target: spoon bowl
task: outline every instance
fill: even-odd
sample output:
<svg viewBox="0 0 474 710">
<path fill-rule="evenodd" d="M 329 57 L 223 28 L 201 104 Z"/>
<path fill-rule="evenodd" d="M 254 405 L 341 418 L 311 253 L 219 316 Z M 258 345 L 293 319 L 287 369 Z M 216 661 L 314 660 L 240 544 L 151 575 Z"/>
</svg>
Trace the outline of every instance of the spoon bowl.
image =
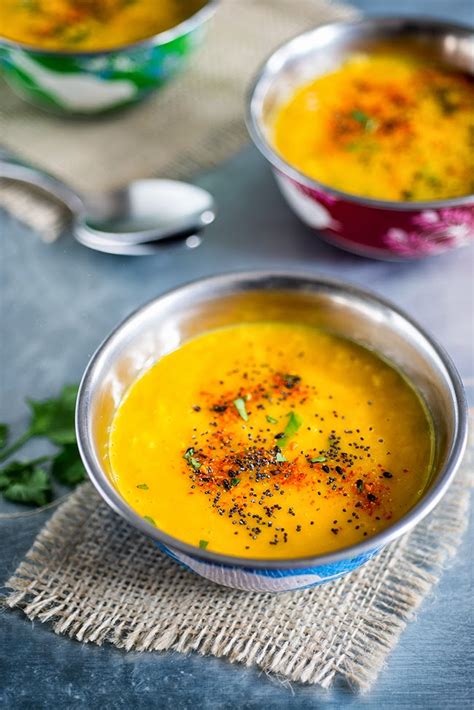
<svg viewBox="0 0 474 710">
<path fill-rule="evenodd" d="M 182 242 L 189 248 L 196 248 L 202 241 L 198 235 L 208 225 L 214 221 L 216 213 L 214 199 L 206 190 L 190 183 L 165 179 L 142 179 L 134 181 L 125 187 L 115 191 L 82 195 L 60 180 L 35 166 L 25 163 L 5 151 L 0 151 L 0 177 L 33 186 L 60 202 L 71 213 L 73 233 L 76 239 L 85 246 L 102 252 L 129 255 L 154 254 L 168 246 Z"/>
<path fill-rule="evenodd" d="M 77 241 L 83 245 L 93 250 L 111 254 L 127 256 L 146 256 L 155 255 L 170 250 L 186 248 L 193 249 L 200 246 L 202 239 L 198 234 L 192 234 L 188 236 L 183 236 L 179 235 L 165 239 L 161 239 L 154 241 L 145 241 L 141 243 L 123 243 L 116 239 L 109 239 L 103 236 L 97 237 L 94 230 L 89 228 L 85 225 L 81 225 L 74 230 L 74 235 Z"/>
<path fill-rule="evenodd" d="M 110 239 L 111 235 L 118 236 L 121 244 L 136 244 L 164 239 L 183 233 L 200 231 L 215 219 L 215 211 L 213 197 L 205 190 L 189 183 L 163 179 L 143 179 L 134 181 L 124 188 L 110 193 L 100 193 L 86 199 L 87 213 L 83 219 L 84 225 L 95 234 L 98 239 L 103 235 Z"/>
</svg>

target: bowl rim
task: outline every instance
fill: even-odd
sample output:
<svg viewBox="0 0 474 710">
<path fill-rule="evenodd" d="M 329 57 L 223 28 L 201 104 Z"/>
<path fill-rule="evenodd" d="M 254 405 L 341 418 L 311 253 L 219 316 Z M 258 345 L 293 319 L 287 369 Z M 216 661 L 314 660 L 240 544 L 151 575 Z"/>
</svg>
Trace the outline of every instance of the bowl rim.
<svg viewBox="0 0 474 710">
<path fill-rule="evenodd" d="M 431 28 L 441 30 L 472 34 L 471 28 L 467 25 L 445 21 L 427 16 L 370 15 L 359 18 L 326 23 L 299 34 L 280 44 L 261 64 L 247 89 L 245 117 L 246 126 L 252 140 L 257 148 L 276 170 L 295 181 L 311 189 L 326 193 L 335 198 L 367 207 L 389 210 L 413 212 L 423 210 L 432 210 L 474 204 L 474 193 L 458 197 L 435 200 L 411 201 L 400 201 L 376 199 L 350 193 L 329 186 L 310 177 L 286 161 L 272 146 L 261 127 L 262 123 L 258 110 L 262 102 L 257 103 L 257 91 L 261 83 L 268 75 L 272 78 L 278 75 L 278 71 L 273 71 L 270 67 L 296 46 L 304 39 L 350 27 L 361 27 L 388 28 L 405 24 L 422 29 Z"/>
<path fill-rule="evenodd" d="M 453 362 L 444 349 L 415 321 L 402 310 L 389 301 L 373 292 L 341 280 L 298 270 L 257 270 L 253 271 L 232 271 L 209 277 L 196 279 L 167 291 L 139 307 L 119 323 L 102 342 L 90 358 L 80 383 L 77 399 L 75 423 L 78 448 L 89 478 L 100 495 L 111 508 L 135 528 L 160 544 L 204 562 L 250 570 L 298 570 L 326 565 L 358 557 L 375 551 L 404 534 L 431 512 L 445 494 L 455 475 L 461 462 L 467 444 L 467 403 L 461 379 Z M 117 491 L 89 444 L 89 406 L 95 370 L 100 364 L 101 358 L 122 330 L 148 310 L 152 310 L 158 302 L 193 294 L 195 290 L 215 286 L 223 288 L 243 283 L 247 285 L 245 291 L 282 290 L 290 289 L 289 281 L 296 290 L 303 285 L 328 287 L 375 305 L 382 306 L 403 319 L 423 337 L 445 368 L 448 382 L 455 402 L 454 432 L 449 456 L 438 476 L 438 480 L 407 513 L 382 531 L 362 542 L 328 553 L 309 556 L 277 559 L 240 557 L 206 550 L 185 542 L 150 524 L 133 509 Z M 263 284 L 270 279 L 285 281 L 286 285 L 264 289 Z"/>
<path fill-rule="evenodd" d="M 92 58 L 146 47 L 166 44 L 179 37 L 189 33 L 213 15 L 220 0 L 206 0 L 204 5 L 191 15 L 176 25 L 166 30 L 137 41 L 117 46 L 113 48 L 93 50 L 82 50 L 67 49 L 61 50 L 47 49 L 10 39 L 0 34 L 0 45 L 10 48 L 41 55 L 69 58 Z"/>
</svg>

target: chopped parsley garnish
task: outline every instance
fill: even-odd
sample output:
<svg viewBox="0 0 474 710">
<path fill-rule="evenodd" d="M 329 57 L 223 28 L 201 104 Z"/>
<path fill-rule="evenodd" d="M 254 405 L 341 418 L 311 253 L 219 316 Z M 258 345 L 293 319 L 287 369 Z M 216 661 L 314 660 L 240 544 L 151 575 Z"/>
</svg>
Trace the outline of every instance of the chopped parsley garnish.
<svg viewBox="0 0 474 710">
<path fill-rule="evenodd" d="M 194 470 L 198 470 L 201 466 L 202 465 L 196 457 L 195 459 L 194 453 L 194 449 L 193 447 L 189 447 L 184 454 L 183 457 L 187 462 Z"/>
<path fill-rule="evenodd" d="M 143 519 L 152 525 L 156 527 L 156 523 L 154 519 L 150 516 L 145 515 L 144 517 L 143 515 Z"/>
<path fill-rule="evenodd" d="M 231 486 L 235 486 L 239 484 L 241 479 L 235 477 L 230 480 L 230 482 Z"/>
<path fill-rule="evenodd" d="M 145 483 L 141 484 L 139 484 L 136 486 L 138 489 L 147 490 L 149 489 L 148 485 Z"/>
<path fill-rule="evenodd" d="M 240 416 L 244 421 L 248 421 L 248 414 L 246 408 L 245 400 L 241 397 L 235 399 L 233 403 L 237 410 Z"/>
<path fill-rule="evenodd" d="M 323 456 L 319 456 L 315 458 L 311 458 L 310 461 L 312 463 L 323 463 L 327 461 L 327 457 Z"/>
<path fill-rule="evenodd" d="M 356 481 L 356 485 L 358 492 L 362 492 L 364 488 L 364 482 L 361 478 Z"/>
<path fill-rule="evenodd" d="M 288 443 L 288 439 L 292 437 L 297 432 L 301 425 L 303 420 L 299 415 L 292 411 L 288 414 L 288 420 L 287 424 L 285 428 L 283 437 L 280 437 L 279 442 L 280 447 L 284 446 Z"/>
<path fill-rule="evenodd" d="M 275 460 L 278 462 L 284 462 L 287 460 L 280 450 L 278 451 L 275 456 Z"/>
<path fill-rule="evenodd" d="M 199 546 L 201 549 L 205 549 L 207 548 L 209 543 L 207 540 L 201 540 L 203 539 L 199 540 Z"/>
<path fill-rule="evenodd" d="M 358 110 L 353 110 L 350 116 L 359 123 L 361 124 L 365 131 L 369 132 L 375 129 L 378 123 L 372 118 L 362 111 Z"/>
<path fill-rule="evenodd" d="M 278 420 L 274 418 L 269 415 L 266 415 L 266 421 L 271 424 L 277 424 L 278 422 Z"/>
</svg>

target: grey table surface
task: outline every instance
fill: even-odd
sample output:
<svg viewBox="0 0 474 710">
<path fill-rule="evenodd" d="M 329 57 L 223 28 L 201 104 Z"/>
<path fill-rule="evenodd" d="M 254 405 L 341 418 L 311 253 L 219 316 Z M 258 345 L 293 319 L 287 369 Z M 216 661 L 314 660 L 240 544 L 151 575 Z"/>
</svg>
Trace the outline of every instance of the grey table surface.
<svg viewBox="0 0 474 710">
<path fill-rule="evenodd" d="M 474 403 L 473 304 L 474 251 L 472 247 L 423 261 L 401 264 L 376 262 L 343 253 L 323 243 L 297 220 L 282 201 L 267 167 L 250 146 L 224 166 L 196 180 L 216 196 L 220 214 L 199 250 L 167 253 L 150 258 L 113 257 L 88 251 L 66 236 L 54 245 L 43 245 L 35 234 L 5 214 L 0 219 L 0 295 L 1 317 L 0 344 L 0 420 L 11 421 L 20 432 L 26 417 L 25 396 L 45 397 L 79 378 L 92 351 L 111 328 L 138 305 L 176 285 L 201 276 L 238 269 L 293 268 L 329 275 L 369 287 L 406 309 L 448 349 L 466 382 L 471 407 Z M 0 705 L 9 708 L 91 707 L 182 708 L 345 708 L 466 708 L 474 704 L 473 663 L 473 564 L 471 531 L 432 595 L 426 599 L 415 622 L 409 625 L 372 690 L 362 697 L 341 684 L 331 691 L 296 684 L 289 688 L 253 669 L 247 669 L 222 660 L 169 653 L 125 653 L 109 646 L 98 648 L 55 635 L 47 625 L 29 622 L 20 612 L 0 612 Z M 13 572 L 51 512 L 45 511 L 12 519 L 0 519 L 0 584 Z M 399 1 L 397 10 L 427 12 L 470 21 L 473 8 L 465 0 L 421 2 Z M 381 0 L 359 0 L 356 4 L 365 9 L 383 11 L 387 4 Z"/>
</svg>

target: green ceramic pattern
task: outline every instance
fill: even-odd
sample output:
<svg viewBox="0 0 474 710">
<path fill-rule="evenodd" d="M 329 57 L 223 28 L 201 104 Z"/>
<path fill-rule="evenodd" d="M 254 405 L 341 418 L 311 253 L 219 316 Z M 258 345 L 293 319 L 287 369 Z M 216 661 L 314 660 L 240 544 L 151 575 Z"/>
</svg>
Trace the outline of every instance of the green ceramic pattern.
<svg viewBox="0 0 474 710">
<path fill-rule="evenodd" d="M 63 56 L 52 53 L 41 53 L 10 46 L 0 47 L 0 67 L 7 81 L 14 91 L 30 102 L 54 112 L 80 114 L 94 114 L 119 108 L 137 102 L 152 91 L 158 89 L 185 67 L 192 51 L 202 40 L 206 25 L 200 25 L 164 44 L 149 44 L 103 53 Z"/>
</svg>

